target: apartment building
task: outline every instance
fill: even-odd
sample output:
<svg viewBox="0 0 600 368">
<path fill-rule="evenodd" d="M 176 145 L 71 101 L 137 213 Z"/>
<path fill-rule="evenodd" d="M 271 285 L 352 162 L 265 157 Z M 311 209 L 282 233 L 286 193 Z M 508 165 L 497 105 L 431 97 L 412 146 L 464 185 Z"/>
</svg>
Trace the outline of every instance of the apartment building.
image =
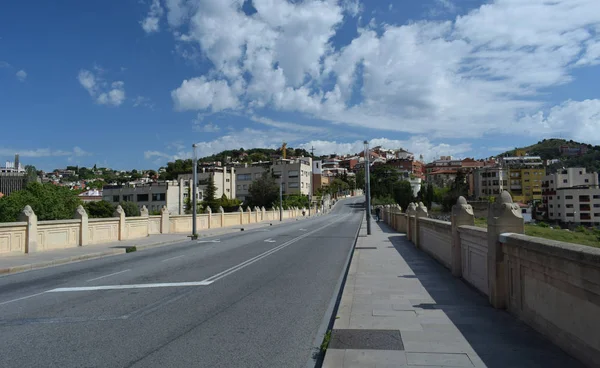
<svg viewBox="0 0 600 368">
<path fill-rule="evenodd" d="M 308 157 L 301 157 L 294 159 L 278 159 L 272 162 L 262 162 L 249 165 L 246 164 L 236 167 L 236 197 L 242 201 L 245 201 L 249 194 L 249 188 L 253 181 L 259 178 L 266 171 L 273 174 L 279 180 L 281 175 L 283 194 L 286 195 L 298 194 L 307 195 L 312 195 L 311 185 L 312 179 L 312 158 Z"/>
<path fill-rule="evenodd" d="M 236 190 L 237 189 L 236 182 L 236 172 L 234 167 L 209 166 L 211 167 L 200 167 L 198 173 L 198 189 L 201 196 L 203 196 L 209 179 L 212 175 L 216 189 L 215 198 L 221 198 L 225 194 L 229 199 L 236 198 L 237 195 Z M 182 179 L 188 181 L 192 180 L 193 174 L 180 174 L 177 179 Z"/>
<path fill-rule="evenodd" d="M 343 161 L 335 158 L 330 158 L 322 161 L 322 176 L 337 176 L 349 173 L 348 172 L 348 169 L 344 168 L 339 164 Z"/>
<path fill-rule="evenodd" d="M 486 167 L 475 169 L 473 172 L 473 191 L 472 195 L 477 199 L 480 199 L 500 194 L 503 190 L 508 189 L 508 171 L 499 166 L 494 167 Z"/>
<path fill-rule="evenodd" d="M 546 170 L 544 166 L 543 161 L 540 156 L 528 156 L 522 151 L 517 150 L 517 156 L 507 157 L 502 157 L 500 161 L 501 166 L 505 169 L 508 174 L 508 189 L 515 202 L 528 203 L 542 200 L 542 182 L 546 174 Z"/>
<path fill-rule="evenodd" d="M 114 185 L 103 186 L 102 196 L 103 200 L 116 204 L 122 202 L 134 202 L 140 209 L 145 205 L 149 212 L 158 211 L 165 205 L 171 214 L 185 214 L 185 203 L 191 192 L 191 180 L 181 179 L 177 181 L 170 181 L 154 182 L 136 185 L 132 184 Z M 196 194 L 198 201 L 202 200 L 200 190 Z"/>
<path fill-rule="evenodd" d="M 555 221 L 559 221 L 565 223 L 574 223 L 591 226 L 600 224 L 600 191 L 598 175 L 595 173 L 587 173 L 585 168 L 568 168 L 560 170 L 556 173 L 545 176 L 543 180 L 543 204 L 549 219 Z"/>
</svg>

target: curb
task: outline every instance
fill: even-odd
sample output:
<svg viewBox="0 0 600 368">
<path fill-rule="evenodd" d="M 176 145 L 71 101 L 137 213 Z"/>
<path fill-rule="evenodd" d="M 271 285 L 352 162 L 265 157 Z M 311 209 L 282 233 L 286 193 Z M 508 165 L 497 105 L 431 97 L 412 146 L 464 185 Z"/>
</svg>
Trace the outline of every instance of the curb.
<svg viewBox="0 0 600 368">
<path fill-rule="evenodd" d="M 320 346 L 328 330 L 332 329 L 335 323 L 336 317 L 339 307 L 352 261 L 359 235 L 364 221 L 364 217 L 361 217 L 358 228 L 355 235 L 354 241 L 348 254 L 346 259 L 346 263 L 342 270 L 340 276 L 334 289 L 334 293 L 331 299 L 316 336 L 314 344 L 315 348 Z M 326 353 L 321 353 L 321 351 L 317 351 L 315 356 L 313 353 L 306 364 L 305 368 L 312 367 L 322 367 L 325 361 Z"/>
<path fill-rule="evenodd" d="M 0 275 L 4 275 L 49 267 L 63 264 L 70 263 L 115 255 L 125 253 L 125 248 L 121 249 L 114 249 L 107 251 L 100 252 L 82 255 L 69 257 L 48 261 L 37 263 L 22 265 L 0 269 Z"/>
</svg>

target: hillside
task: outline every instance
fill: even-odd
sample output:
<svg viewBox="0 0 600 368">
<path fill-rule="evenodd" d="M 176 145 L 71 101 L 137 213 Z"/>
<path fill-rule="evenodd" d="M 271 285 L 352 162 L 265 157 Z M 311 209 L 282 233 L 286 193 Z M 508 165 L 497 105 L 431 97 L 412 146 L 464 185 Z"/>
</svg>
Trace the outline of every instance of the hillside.
<svg viewBox="0 0 600 368">
<path fill-rule="evenodd" d="M 515 155 L 516 149 L 523 149 L 530 155 L 537 155 L 546 160 L 560 159 L 560 162 L 549 166 L 549 172 L 554 172 L 563 167 L 584 167 L 589 171 L 600 172 L 600 146 L 593 146 L 590 144 L 576 142 L 572 140 L 556 139 L 545 139 L 530 146 L 519 148 L 502 153 L 497 157 L 506 156 L 511 156 Z M 564 145 L 574 148 L 584 146 L 586 146 L 588 150 L 586 154 L 579 156 L 575 156 L 561 155 L 559 147 Z"/>
</svg>

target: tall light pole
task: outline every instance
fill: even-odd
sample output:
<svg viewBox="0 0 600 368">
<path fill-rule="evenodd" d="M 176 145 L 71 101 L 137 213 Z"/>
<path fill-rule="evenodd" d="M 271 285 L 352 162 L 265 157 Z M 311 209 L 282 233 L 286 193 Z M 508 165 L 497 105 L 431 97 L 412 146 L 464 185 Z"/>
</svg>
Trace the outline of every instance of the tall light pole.
<svg viewBox="0 0 600 368">
<path fill-rule="evenodd" d="M 197 153 L 196 149 L 198 144 L 193 144 L 193 170 L 192 197 L 193 195 L 192 204 L 192 236 L 197 235 L 197 194 L 196 196 L 197 190 Z"/>
<path fill-rule="evenodd" d="M 283 167 L 282 167 L 280 175 L 280 197 L 280 222 L 282 221 L 283 217 L 283 210 L 282 206 L 283 200 L 282 202 L 283 188 L 282 190 L 283 186 L 282 180 L 283 176 Z"/>
<path fill-rule="evenodd" d="M 366 211 L 367 231 L 367 235 L 371 235 L 371 225 L 370 221 L 371 211 L 370 186 L 370 178 L 369 147 L 369 143 L 365 139 L 364 144 L 365 154 L 364 152 L 365 160 L 365 199 Z"/>
</svg>

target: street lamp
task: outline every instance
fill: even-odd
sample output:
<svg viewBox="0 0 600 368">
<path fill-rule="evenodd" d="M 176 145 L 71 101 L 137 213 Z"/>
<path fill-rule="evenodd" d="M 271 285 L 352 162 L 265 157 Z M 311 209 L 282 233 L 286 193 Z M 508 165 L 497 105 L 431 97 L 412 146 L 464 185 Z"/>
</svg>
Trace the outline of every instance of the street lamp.
<svg viewBox="0 0 600 368">
<path fill-rule="evenodd" d="M 282 221 L 283 217 L 282 199 L 283 191 L 283 184 L 282 180 L 283 176 L 283 167 L 282 167 L 280 175 L 280 197 L 280 222 Z"/>
<path fill-rule="evenodd" d="M 370 190 L 370 179 L 369 148 L 369 144 L 367 140 L 364 141 L 365 171 L 365 194 L 366 202 L 365 200 L 366 210 L 367 231 L 367 235 L 371 235 L 370 213 L 371 209 Z"/>
<path fill-rule="evenodd" d="M 192 203 L 192 236 L 197 236 L 197 194 L 196 196 L 197 188 L 197 153 L 196 149 L 198 144 L 193 144 L 193 173 L 192 194 L 193 198 Z"/>
</svg>

